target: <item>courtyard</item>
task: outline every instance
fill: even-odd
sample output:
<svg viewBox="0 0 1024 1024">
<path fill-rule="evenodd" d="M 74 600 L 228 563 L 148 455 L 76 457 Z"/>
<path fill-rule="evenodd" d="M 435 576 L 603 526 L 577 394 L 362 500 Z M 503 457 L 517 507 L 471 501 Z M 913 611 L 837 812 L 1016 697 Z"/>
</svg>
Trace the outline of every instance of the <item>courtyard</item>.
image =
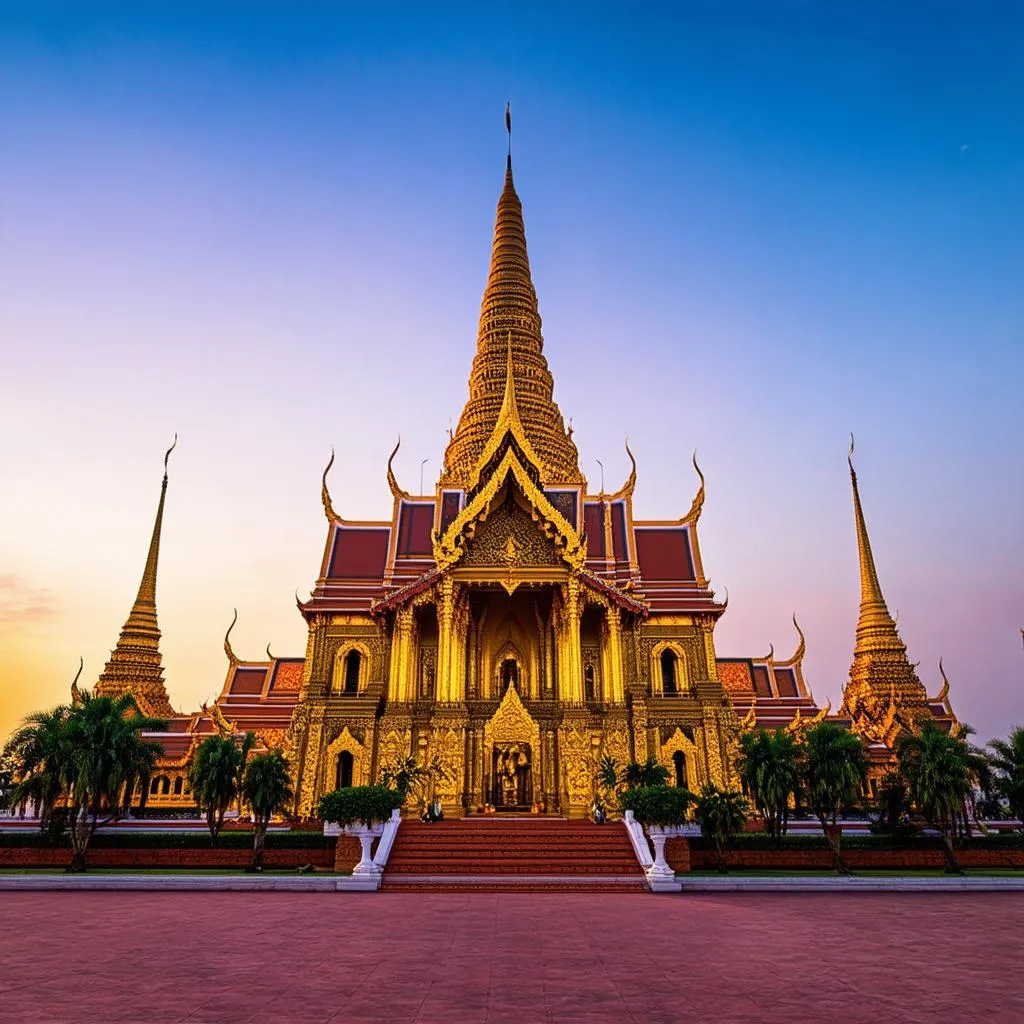
<svg viewBox="0 0 1024 1024">
<path fill-rule="evenodd" d="M 1024 1020 L 1024 997 L 1017 980 L 1024 947 L 1024 897 L 994 894 L 798 894 L 653 896 L 640 894 L 460 893 L 301 894 L 279 893 L 51 893 L 3 893 L 4 928 L 0 934 L 0 1022 L 297 1022 L 435 1022 L 439 1024 L 550 1021 L 595 1024 L 709 1021 L 951 1022 Z"/>
</svg>

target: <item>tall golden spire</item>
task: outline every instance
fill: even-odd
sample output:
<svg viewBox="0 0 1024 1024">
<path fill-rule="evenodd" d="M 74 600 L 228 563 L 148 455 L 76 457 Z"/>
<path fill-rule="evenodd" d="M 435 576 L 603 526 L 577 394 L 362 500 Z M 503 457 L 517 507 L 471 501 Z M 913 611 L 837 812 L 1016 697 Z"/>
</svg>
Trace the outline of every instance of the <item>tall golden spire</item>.
<svg viewBox="0 0 1024 1024">
<path fill-rule="evenodd" d="M 858 550 L 861 593 L 860 612 L 857 630 L 859 639 L 862 632 L 879 629 L 895 631 L 895 624 L 889 613 L 880 587 L 860 499 L 856 473 L 852 460 L 854 445 L 852 433 L 848 460 L 852 489 Z"/>
<path fill-rule="evenodd" d="M 880 587 L 860 498 L 856 473 L 852 463 L 853 439 L 852 434 L 848 461 L 850 470 L 859 561 L 861 596 L 853 660 L 848 684 L 844 692 L 843 711 L 852 717 L 854 729 L 871 733 L 884 732 L 875 737 L 891 743 L 895 738 L 894 725 L 899 711 L 906 720 L 928 714 L 926 691 L 908 660 L 906 646 L 900 638 L 895 622 L 889 612 Z"/>
<path fill-rule="evenodd" d="M 157 512 L 145 565 L 137 596 L 114 649 L 94 691 L 101 696 L 117 696 L 125 692 L 132 693 L 144 714 L 165 718 L 173 713 L 164 684 L 159 646 L 161 636 L 156 614 L 156 584 L 162 523 L 168 479 L 167 466 L 169 457 L 177 442 L 177 435 L 165 455 L 163 478 Z"/>
<path fill-rule="evenodd" d="M 503 189 L 498 202 L 489 275 L 482 303 L 476 351 L 469 380 L 469 397 L 445 454 L 441 486 L 468 488 L 483 451 L 498 420 L 508 385 L 506 372 L 510 333 L 515 395 L 523 428 L 538 456 L 543 477 L 548 483 L 582 483 L 577 450 L 566 430 L 560 410 L 553 399 L 553 379 L 543 352 L 543 341 L 537 299 L 530 272 L 521 202 L 515 190 L 509 151 Z M 510 118 L 506 110 L 506 123 L 510 131 Z"/>
</svg>

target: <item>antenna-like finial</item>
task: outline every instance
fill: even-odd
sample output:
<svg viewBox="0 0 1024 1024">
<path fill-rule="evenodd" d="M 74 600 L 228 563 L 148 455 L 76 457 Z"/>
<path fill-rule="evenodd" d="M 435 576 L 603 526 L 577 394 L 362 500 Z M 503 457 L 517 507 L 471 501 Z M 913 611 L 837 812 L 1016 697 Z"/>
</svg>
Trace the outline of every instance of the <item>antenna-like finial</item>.
<svg viewBox="0 0 1024 1024">
<path fill-rule="evenodd" d="M 508 101 L 506 105 L 505 118 L 505 123 L 508 140 L 507 161 L 509 169 L 511 166 L 511 118 L 510 101 Z"/>
</svg>

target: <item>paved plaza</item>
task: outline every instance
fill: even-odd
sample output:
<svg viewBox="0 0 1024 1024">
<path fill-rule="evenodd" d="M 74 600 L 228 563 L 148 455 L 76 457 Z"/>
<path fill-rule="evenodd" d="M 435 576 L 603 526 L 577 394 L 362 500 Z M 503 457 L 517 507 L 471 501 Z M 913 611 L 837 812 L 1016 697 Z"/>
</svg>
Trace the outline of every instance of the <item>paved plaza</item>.
<svg viewBox="0 0 1024 1024">
<path fill-rule="evenodd" d="M 1024 1021 L 1024 995 L 1018 976 L 1024 952 L 1024 897 L 1016 894 L 752 894 L 657 896 L 641 894 L 451 893 L 337 894 L 305 893 L 4 893 L 0 894 L 0 1022 L 122 1022 L 389 1022 L 527 1024 L 532 1021 L 655 1024 L 680 1021 L 753 1022 Z"/>
</svg>

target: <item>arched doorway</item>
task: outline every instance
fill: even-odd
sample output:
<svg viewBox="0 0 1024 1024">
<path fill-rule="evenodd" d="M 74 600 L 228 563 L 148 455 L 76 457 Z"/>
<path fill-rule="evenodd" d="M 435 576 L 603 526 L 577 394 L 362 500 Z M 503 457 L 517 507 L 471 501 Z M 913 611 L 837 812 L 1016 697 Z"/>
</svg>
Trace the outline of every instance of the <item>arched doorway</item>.
<svg viewBox="0 0 1024 1024">
<path fill-rule="evenodd" d="M 354 757 L 352 753 L 348 751 L 342 751 L 338 756 L 336 770 L 336 789 L 348 788 L 352 786 L 353 782 L 354 766 Z"/>
<path fill-rule="evenodd" d="M 676 750 L 672 757 L 674 776 L 674 783 L 677 788 L 687 788 L 686 756 L 682 751 Z"/>
</svg>

